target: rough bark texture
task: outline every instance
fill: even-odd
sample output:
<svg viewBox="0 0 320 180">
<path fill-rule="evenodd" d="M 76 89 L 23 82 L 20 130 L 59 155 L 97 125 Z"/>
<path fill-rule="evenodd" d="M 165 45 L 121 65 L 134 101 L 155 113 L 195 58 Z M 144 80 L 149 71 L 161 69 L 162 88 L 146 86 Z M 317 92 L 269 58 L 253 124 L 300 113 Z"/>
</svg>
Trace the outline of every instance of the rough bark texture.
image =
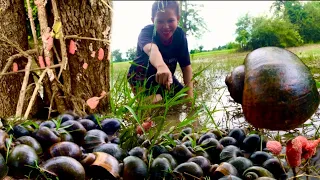
<svg viewBox="0 0 320 180">
<path fill-rule="evenodd" d="M 64 73 L 70 73 L 71 81 L 71 93 L 73 97 L 68 97 L 65 93 L 66 101 L 72 100 L 72 103 L 68 102 L 65 110 L 73 110 L 82 116 L 83 112 L 78 112 L 85 107 L 87 113 L 97 112 L 102 113 L 107 112 L 109 107 L 109 98 L 102 98 L 97 108 L 93 111 L 88 108 L 85 103 L 86 100 L 94 96 L 100 96 L 102 91 L 109 92 L 110 88 L 109 81 L 110 76 L 109 72 L 110 62 L 109 56 L 110 46 L 106 43 L 100 41 L 77 39 L 72 39 L 78 44 L 76 53 L 73 55 L 68 52 L 68 71 L 64 71 Z M 110 40 L 110 37 L 112 18 L 111 10 L 104 4 L 100 1 L 74 0 L 57 0 L 58 6 L 63 28 L 63 32 L 65 36 L 72 35 L 77 35 L 81 37 L 87 37 Z M 101 61 L 97 59 L 99 47 L 104 50 L 104 57 Z M 96 56 L 91 58 L 90 43 L 94 52 L 96 50 Z M 83 66 L 84 62 L 88 64 L 88 68 L 84 70 Z M 66 39 L 67 48 L 69 48 L 70 39 Z M 111 6 L 111 1 L 109 0 L 104 1 Z M 57 47 L 60 51 L 60 47 L 56 40 Z M 52 18 L 51 19 L 51 23 L 53 23 Z"/>
<path fill-rule="evenodd" d="M 28 43 L 26 27 L 26 15 L 24 7 L 24 1 L 20 0 L 0 0 L 0 33 L 2 33 L 12 41 L 18 44 L 24 50 L 28 50 Z M 8 75 L 1 77 L 0 82 L 0 117 L 7 117 L 14 116 L 24 75 L 24 73 L 17 73 L 19 74 Z M 16 49 L 10 46 L 6 43 L 0 40 L 0 69 L 3 69 L 6 63 L 8 58 L 13 55 L 19 53 Z M 25 111 L 32 93 L 35 86 L 32 86 L 32 88 L 29 88 L 26 94 L 23 111 L 24 113 Z M 27 60 L 26 58 L 22 58 L 14 60 L 18 65 L 20 69 L 26 68 L 25 67 Z M 40 96 L 36 100 L 30 115 L 34 115 L 37 110 Z M 33 78 L 30 74 L 29 83 L 33 83 Z M 12 71 L 12 68 L 8 70 L 8 71 Z"/>
</svg>

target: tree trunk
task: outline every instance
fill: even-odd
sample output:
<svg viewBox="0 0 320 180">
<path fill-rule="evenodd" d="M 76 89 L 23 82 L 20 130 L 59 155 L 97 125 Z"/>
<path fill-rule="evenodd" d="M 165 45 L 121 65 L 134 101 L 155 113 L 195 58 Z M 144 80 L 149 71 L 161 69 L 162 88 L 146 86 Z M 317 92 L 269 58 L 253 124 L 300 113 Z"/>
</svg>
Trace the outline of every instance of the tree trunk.
<svg viewBox="0 0 320 180">
<path fill-rule="evenodd" d="M 7 37 L 11 41 L 16 44 L 23 50 L 28 50 L 28 40 L 26 26 L 26 15 L 24 7 L 24 1 L 20 0 L 0 0 L 0 33 Z M 21 87 L 23 81 L 24 73 L 19 73 L 17 74 L 7 75 L 0 77 L 0 117 L 13 117 L 15 114 L 19 96 Z M 13 55 L 19 53 L 15 48 L 11 46 L 6 42 L 0 40 L 0 70 L 2 70 L 7 62 L 8 58 Z M 30 98 L 32 93 L 35 86 L 33 85 L 27 90 L 22 113 L 24 113 L 27 107 Z M 19 70 L 24 69 L 27 61 L 26 57 L 13 60 L 18 64 Z M 38 105 L 40 96 L 37 96 L 35 103 L 29 115 L 34 115 L 38 109 Z M 30 74 L 29 80 L 29 84 L 34 82 L 32 75 Z M 11 67 L 8 71 L 12 71 Z"/>
<path fill-rule="evenodd" d="M 67 70 L 64 70 L 65 76 L 62 76 L 63 81 L 61 81 L 66 89 L 70 88 L 70 95 L 66 94 L 66 90 L 62 92 L 65 100 L 65 110 L 71 110 L 80 115 L 84 115 L 90 113 L 106 113 L 109 109 L 109 95 L 101 99 L 99 104 L 95 110 L 91 110 L 85 103 L 87 99 L 95 96 L 99 97 L 102 92 L 104 91 L 108 93 L 110 89 L 109 78 L 110 80 L 110 44 L 101 41 L 73 38 L 64 40 L 68 49 L 71 39 L 78 45 L 75 54 L 70 54 L 68 50 L 68 65 Z M 97 1 L 75 0 L 57 0 L 57 5 L 62 25 L 64 36 L 77 35 L 80 37 L 86 37 L 104 40 L 110 40 L 112 17 L 111 11 L 103 2 L 107 3 L 111 8 L 112 6 L 110 0 Z M 104 57 L 102 60 L 98 60 L 98 52 L 101 47 L 103 50 Z M 49 26 L 53 26 L 53 15 L 50 13 L 49 22 Z M 56 39 L 55 45 L 59 51 L 60 49 L 60 45 Z M 87 70 L 83 68 L 84 62 L 88 64 Z M 91 49 L 96 52 L 94 57 L 90 56 L 93 54 Z M 70 79 L 65 80 L 65 77 L 70 77 Z M 59 113 L 63 113 L 62 111 L 58 109 Z"/>
</svg>

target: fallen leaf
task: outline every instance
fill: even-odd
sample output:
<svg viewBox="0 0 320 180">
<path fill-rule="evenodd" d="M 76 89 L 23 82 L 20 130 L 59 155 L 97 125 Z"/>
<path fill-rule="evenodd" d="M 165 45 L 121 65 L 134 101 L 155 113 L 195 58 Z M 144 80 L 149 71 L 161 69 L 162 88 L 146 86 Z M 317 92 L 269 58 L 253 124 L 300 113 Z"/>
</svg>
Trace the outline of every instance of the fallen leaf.
<svg viewBox="0 0 320 180">
<path fill-rule="evenodd" d="M 92 109 L 95 109 L 99 103 L 100 98 L 98 97 L 91 97 L 93 98 L 89 98 L 86 102 L 88 106 Z"/>
</svg>

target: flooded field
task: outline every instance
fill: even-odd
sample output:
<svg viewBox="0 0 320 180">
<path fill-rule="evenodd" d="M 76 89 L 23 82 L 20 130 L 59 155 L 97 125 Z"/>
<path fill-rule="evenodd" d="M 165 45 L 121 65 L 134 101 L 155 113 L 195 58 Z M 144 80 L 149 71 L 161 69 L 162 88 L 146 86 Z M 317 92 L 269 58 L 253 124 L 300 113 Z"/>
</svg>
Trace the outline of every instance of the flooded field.
<svg viewBox="0 0 320 180">
<path fill-rule="evenodd" d="M 196 97 L 195 103 L 197 107 L 201 107 L 205 106 L 207 108 L 202 108 L 202 111 L 198 114 L 197 119 L 199 126 L 206 126 L 211 129 L 217 125 L 220 128 L 249 127 L 244 118 L 240 104 L 234 102 L 230 96 L 225 83 L 225 76 L 234 69 L 234 68 L 242 63 L 245 57 L 248 52 L 243 52 L 241 53 L 236 53 L 218 54 L 213 56 L 195 57 L 193 58 L 192 65 L 194 73 L 201 72 L 195 79 L 194 90 Z M 310 69 L 316 79 L 319 80 L 320 64 L 319 66 L 320 54 L 320 45 L 312 45 L 296 48 L 288 48 L 293 52 L 299 56 L 306 64 Z M 295 136 L 298 134 L 306 134 L 313 136 L 319 134 L 320 120 L 320 108 L 306 123 L 304 126 L 293 131 L 287 132 L 268 132 L 274 135 L 279 133 L 279 135 L 290 135 Z M 166 121 L 172 124 L 183 121 L 186 117 L 192 113 L 183 106 L 177 109 L 175 108 L 171 109 L 166 117 Z M 181 82 L 183 82 L 180 69 L 179 68 L 175 75 Z M 124 70 L 130 65 L 128 64 L 122 64 L 121 69 Z M 114 71 L 120 71 L 120 67 L 121 66 L 114 66 Z"/>
</svg>

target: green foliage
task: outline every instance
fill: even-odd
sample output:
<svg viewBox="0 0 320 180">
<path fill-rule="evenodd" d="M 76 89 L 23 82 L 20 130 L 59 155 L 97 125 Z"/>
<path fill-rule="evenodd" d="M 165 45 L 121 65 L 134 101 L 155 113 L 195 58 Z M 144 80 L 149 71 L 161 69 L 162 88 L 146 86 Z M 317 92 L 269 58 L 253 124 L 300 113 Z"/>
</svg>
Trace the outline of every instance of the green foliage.
<svg viewBox="0 0 320 180">
<path fill-rule="evenodd" d="M 207 31 L 207 27 L 205 22 L 203 18 L 201 17 L 199 13 L 203 5 L 194 4 L 189 1 L 187 1 L 183 0 L 185 1 L 180 1 L 180 8 L 181 16 L 179 22 L 179 26 L 186 32 L 187 36 L 192 35 L 198 38 L 200 38 L 202 34 L 206 31 Z"/>
<path fill-rule="evenodd" d="M 318 1 L 311 1 L 313 2 L 309 2 L 304 5 L 305 17 L 302 21 L 301 24 L 300 29 L 300 33 L 303 38 L 305 42 L 309 43 L 320 42 L 320 35 L 319 37 L 320 31 L 320 2 Z"/>
<path fill-rule="evenodd" d="M 112 51 L 111 56 L 112 54 L 112 61 L 117 62 L 122 62 L 123 61 L 122 56 L 122 52 L 121 54 L 120 49 L 115 49 L 117 50 Z"/>
<path fill-rule="evenodd" d="M 32 14 L 36 29 L 37 33 L 37 37 L 40 37 L 41 33 L 40 35 L 40 26 L 38 18 L 38 11 L 37 7 L 34 3 L 34 0 L 28 0 L 30 1 L 30 5 L 32 10 Z M 28 14 L 28 8 L 26 0 L 24 0 L 24 4 L 26 13 L 26 19 L 27 31 L 29 39 L 32 37 L 32 33 L 30 24 L 30 20 Z"/>
<path fill-rule="evenodd" d="M 251 38 L 249 42 L 248 43 L 249 48 L 256 49 L 260 47 L 270 46 L 285 47 L 290 47 L 302 45 L 303 41 L 301 37 L 298 32 L 292 24 L 286 20 L 276 18 L 256 17 L 258 18 L 253 18 L 253 21 L 251 33 Z"/>
<path fill-rule="evenodd" d="M 126 56 L 128 60 L 134 60 L 136 56 L 136 47 L 135 47 L 128 49 L 128 51 L 126 52 Z"/>
<path fill-rule="evenodd" d="M 238 35 L 235 40 L 240 44 L 240 48 L 245 49 L 247 47 L 248 43 L 249 42 L 251 37 L 250 36 L 251 29 L 252 23 L 252 19 L 249 15 L 248 13 L 238 19 L 238 22 L 236 24 L 237 28 L 236 30 L 236 34 Z"/>
<path fill-rule="evenodd" d="M 205 46 L 201 45 L 199 47 L 199 51 L 202 52 L 204 47 Z"/>
<path fill-rule="evenodd" d="M 237 36 L 235 40 L 240 44 L 240 49 L 245 50 L 250 50 L 266 46 L 291 47 L 298 46 L 304 43 L 315 43 L 320 42 L 320 24 L 317 22 L 320 22 L 320 2 L 315 1 L 305 2 L 303 3 L 299 1 L 287 1 L 277 0 L 271 5 L 271 10 L 273 10 L 273 17 L 251 17 L 247 14 L 246 14 L 238 19 L 236 32 Z"/>
</svg>

